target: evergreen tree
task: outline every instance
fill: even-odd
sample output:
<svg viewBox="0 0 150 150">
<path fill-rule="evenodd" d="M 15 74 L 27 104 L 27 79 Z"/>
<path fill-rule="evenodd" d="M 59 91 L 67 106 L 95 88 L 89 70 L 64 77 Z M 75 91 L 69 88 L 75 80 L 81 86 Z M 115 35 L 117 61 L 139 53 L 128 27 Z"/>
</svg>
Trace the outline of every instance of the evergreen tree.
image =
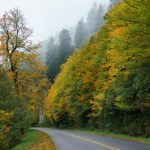
<svg viewBox="0 0 150 150">
<path fill-rule="evenodd" d="M 83 44 L 85 41 L 87 34 L 86 25 L 83 19 L 83 17 L 78 23 L 76 29 L 74 42 L 75 44 L 75 48 L 80 48 Z"/>
<path fill-rule="evenodd" d="M 97 3 L 94 3 L 92 8 L 91 9 L 88 14 L 87 20 L 87 24 L 88 34 L 94 33 L 95 31 L 95 27 L 96 23 L 95 25 L 97 14 L 97 13 L 98 8 Z"/>
<path fill-rule="evenodd" d="M 58 53 L 58 57 L 57 59 L 59 67 L 58 73 L 60 70 L 60 66 L 66 62 L 68 57 L 72 54 L 73 50 L 72 44 L 71 44 L 72 42 L 70 34 L 68 30 L 66 29 L 64 29 L 60 32 L 59 37 L 59 45 L 58 49 L 59 47 Z"/>
<path fill-rule="evenodd" d="M 64 29 L 60 32 L 59 37 L 59 45 L 55 44 L 55 42 L 53 38 L 50 38 L 50 40 L 48 46 L 48 50 L 46 58 L 46 63 L 48 67 L 48 71 L 47 73 L 49 78 L 52 83 L 53 83 L 55 78 L 60 71 L 60 66 L 65 63 L 68 57 L 72 54 L 73 50 L 72 44 L 71 37 L 68 30 Z"/>
<path fill-rule="evenodd" d="M 83 17 L 78 23 L 76 28 L 75 37 L 75 46 L 76 48 L 80 48 L 83 44 L 85 41 L 87 35 L 86 24 L 84 22 Z"/>
<path fill-rule="evenodd" d="M 46 59 L 46 64 L 48 67 L 47 73 L 48 77 L 53 84 L 54 80 L 54 79 L 57 74 L 58 74 L 59 70 L 58 58 L 59 52 L 59 46 L 55 44 L 54 38 L 52 37 L 51 37 L 47 46 L 48 52 L 47 50 Z"/>
<path fill-rule="evenodd" d="M 95 21 L 95 32 L 97 32 L 104 23 L 104 9 L 102 5 L 100 5 L 97 11 L 97 13 Z"/>
<path fill-rule="evenodd" d="M 94 33 L 98 31 L 99 28 L 103 25 L 104 21 L 103 16 L 104 18 L 104 9 L 102 5 L 101 5 L 98 7 L 97 3 L 94 3 L 93 6 L 88 14 L 87 21 L 87 27 L 88 33 L 89 35 Z"/>
<path fill-rule="evenodd" d="M 61 64 L 65 63 L 69 55 L 72 54 L 72 43 L 71 45 L 72 42 L 70 34 L 68 30 L 66 29 L 64 29 L 60 32 L 59 37 L 59 58 L 60 64 Z"/>
</svg>

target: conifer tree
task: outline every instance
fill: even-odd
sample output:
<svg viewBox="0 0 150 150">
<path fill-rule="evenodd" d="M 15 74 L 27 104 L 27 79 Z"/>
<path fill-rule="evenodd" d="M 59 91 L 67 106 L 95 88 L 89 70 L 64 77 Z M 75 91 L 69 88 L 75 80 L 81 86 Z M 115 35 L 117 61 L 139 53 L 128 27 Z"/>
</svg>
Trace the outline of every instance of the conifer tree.
<svg viewBox="0 0 150 150">
<path fill-rule="evenodd" d="M 87 34 L 86 23 L 85 25 L 84 21 L 82 17 L 81 19 L 78 23 L 76 29 L 75 35 L 75 39 L 74 44 L 75 42 L 75 48 L 80 48 L 84 43 L 86 39 Z"/>
</svg>

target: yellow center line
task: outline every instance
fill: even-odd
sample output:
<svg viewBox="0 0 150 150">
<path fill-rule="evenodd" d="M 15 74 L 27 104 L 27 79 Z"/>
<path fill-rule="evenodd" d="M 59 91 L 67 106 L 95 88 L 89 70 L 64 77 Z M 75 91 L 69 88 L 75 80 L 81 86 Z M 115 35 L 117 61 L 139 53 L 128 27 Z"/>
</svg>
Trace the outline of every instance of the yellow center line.
<svg viewBox="0 0 150 150">
<path fill-rule="evenodd" d="M 68 135 L 82 140 L 85 141 L 96 144 L 102 147 L 106 148 L 110 150 L 120 150 L 120 149 L 107 145 L 100 142 L 89 139 L 85 138 L 75 135 L 62 131 L 55 131 L 57 132 L 61 133 L 60 132 L 66 135 Z"/>
</svg>

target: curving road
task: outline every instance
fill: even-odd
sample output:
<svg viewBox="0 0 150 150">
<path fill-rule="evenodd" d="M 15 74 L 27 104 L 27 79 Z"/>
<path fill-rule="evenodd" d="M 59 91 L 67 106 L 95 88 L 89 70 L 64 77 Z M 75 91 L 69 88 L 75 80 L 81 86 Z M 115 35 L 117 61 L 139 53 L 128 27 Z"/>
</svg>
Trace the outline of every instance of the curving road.
<svg viewBox="0 0 150 150">
<path fill-rule="evenodd" d="M 53 138 L 54 141 L 58 150 L 150 150 L 150 144 L 145 144 L 134 142 L 110 138 L 105 137 L 92 134 L 85 133 L 83 132 L 77 132 L 62 130 L 58 130 L 46 128 L 32 128 L 34 129 L 42 131 L 46 133 Z"/>
</svg>

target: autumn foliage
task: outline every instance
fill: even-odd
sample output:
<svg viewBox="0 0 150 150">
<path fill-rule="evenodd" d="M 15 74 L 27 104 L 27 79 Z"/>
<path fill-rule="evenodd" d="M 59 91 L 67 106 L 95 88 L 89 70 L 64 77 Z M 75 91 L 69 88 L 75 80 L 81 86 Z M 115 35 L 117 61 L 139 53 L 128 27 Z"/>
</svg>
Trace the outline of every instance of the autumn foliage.
<svg viewBox="0 0 150 150">
<path fill-rule="evenodd" d="M 47 68 L 39 61 L 38 56 L 36 52 L 36 48 L 40 45 L 34 45 L 30 39 L 32 32 L 32 30 L 27 27 L 22 13 L 19 9 L 15 9 L 5 13 L 0 20 L 0 59 L 2 63 L 0 66 L 0 150 L 7 150 L 18 143 L 24 136 L 26 132 L 32 124 L 36 124 L 41 123 L 42 119 L 42 115 L 45 96 L 47 92 L 47 88 L 49 87 L 49 82 L 46 77 L 46 72 L 45 74 Z"/>
<path fill-rule="evenodd" d="M 141 2 L 137 0 L 125 0 L 114 7 L 106 14 L 105 19 L 106 23 L 90 40 L 82 49 L 78 50 L 71 56 L 70 56 L 65 64 L 61 66 L 61 70 L 50 90 L 45 104 L 45 114 L 47 122 L 53 126 L 62 127 L 86 127 L 104 129 L 125 133 L 132 135 L 143 135 L 150 136 L 150 57 L 150 27 L 149 29 L 150 21 L 150 1 L 146 0 Z"/>
</svg>

